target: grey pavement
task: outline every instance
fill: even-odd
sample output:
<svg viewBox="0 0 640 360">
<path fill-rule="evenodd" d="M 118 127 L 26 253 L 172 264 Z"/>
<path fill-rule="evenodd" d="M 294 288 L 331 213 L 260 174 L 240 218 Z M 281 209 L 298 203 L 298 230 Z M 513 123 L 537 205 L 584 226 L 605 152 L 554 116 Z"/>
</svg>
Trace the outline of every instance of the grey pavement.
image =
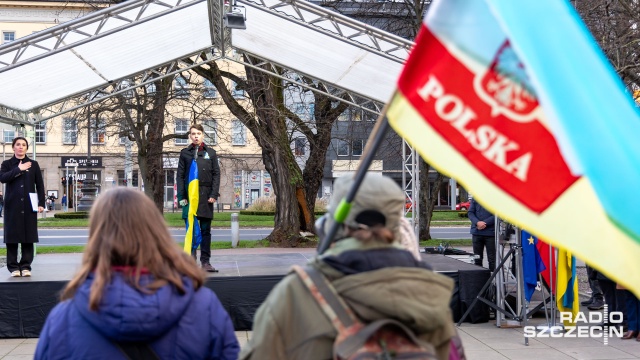
<svg viewBox="0 0 640 360">
<path fill-rule="evenodd" d="M 468 360 L 504 360 L 508 359 L 517 360 L 530 360 L 543 359 L 548 360 L 597 359 L 640 359 L 640 342 L 632 340 L 621 340 L 617 338 L 608 339 L 608 345 L 604 345 L 602 338 L 530 338 L 528 347 L 524 343 L 523 328 L 498 328 L 493 321 L 488 323 L 478 324 L 463 324 L 458 328 Z M 38 339 L 0 339 L 0 359 L 33 359 Z M 252 337 L 252 331 L 235 331 L 241 347 Z M 543 323 L 545 319 L 532 319 L 530 323 Z"/>
<path fill-rule="evenodd" d="M 512 359 L 516 360 L 537 359 L 640 359 L 640 342 L 632 340 L 622 340 L 614 336 L 605 344 L 603 338 L 585 338 L 545 337 L 529 338 L 529 346 L 525 345 L 524 331 L 522 327 L 496 327 L 494 320 L 487 323 L 475 324 L 464 323 L 458 328 L 468 359 L 473 360 Z M 0 359 L 29 359 L 33 358 L 38 339 L 0 339 Z M 301 255 L 301 259 L 307 259 L 314 255 L 315 249 L 285 249 L 260 248 L 256 249 L 235 249 L 217 250 L 213 252 L 213 261 L 217 257 L 223 262 L 226 257 L 237 256 L 243 257 L 253 254 L 278 254 Z M 73 254 L 51 254 L 49 255 L 40 255 L 34 264 L 47 258 L 54 262 L 69 263 Z M 252 331 L 237 331 L 236 334 L 242 346 L 252 337 Z M 544 317 L 537 317 L 529 320 L 528 325 L 543 325 L 547 322 Z M 588 312 L 587 308 L 582 308 L 583 312 Z M 74 271 L 67 266 L 67 271 Z"/>
</svg>

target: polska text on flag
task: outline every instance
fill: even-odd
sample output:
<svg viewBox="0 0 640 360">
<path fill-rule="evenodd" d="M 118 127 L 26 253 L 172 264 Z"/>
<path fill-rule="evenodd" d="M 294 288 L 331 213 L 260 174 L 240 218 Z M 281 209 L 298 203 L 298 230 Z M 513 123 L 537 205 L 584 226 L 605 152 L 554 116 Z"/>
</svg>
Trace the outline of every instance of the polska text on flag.
<svg viewBox="0 0 640 360">
<path fill-rule="evenodd" d="M 635 137 L 640 131 L 640 121 L 632 101 L 567 2 L 554 0 L 526 1 L 466 0 L 433 1 L 398 84 L 398 90 L 389 107 L 387 115 L 393 128 L 415 147 L 428 162 L 440 171 L 456 179 L 493 212 L 556 246 L 569 250 L 640 296 L 640 221 L 640 207 L 622 204 L 619 196 L 640 188 L 640 144 Z M 626 172 L 623 185 L 619 180 L 609 183 L 612 174 L 619 175 Z M 572 65 L 566 58 L 575 59 Z"/>
</svg>

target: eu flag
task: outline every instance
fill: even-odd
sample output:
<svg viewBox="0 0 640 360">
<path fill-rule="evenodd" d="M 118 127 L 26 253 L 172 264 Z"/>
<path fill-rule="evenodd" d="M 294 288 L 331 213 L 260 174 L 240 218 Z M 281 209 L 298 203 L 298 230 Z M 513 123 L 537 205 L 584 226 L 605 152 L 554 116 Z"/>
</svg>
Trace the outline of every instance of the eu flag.
<svg viewBox="0 0 640 360">
<path fill-rule="evenodd" d="M 523 261 L 524 287 L 526 300 L 530 301 L 537 284 L 538 274 L 546 269 L 537 247 L 538 238 L 529 233 L 523 229 L 521 235 L 523 251 Z"/>
<path fill-rule="evenodd" d="M 184 251 L 190 254 L 196 250 L 200 244 L 202 240 L 201 230 L 197 218 L 197 212 L 199 201 L 199 191 L 198 170 L 196 160 L 193 159 L 190 167 L 186 186 L 188 195 L 188 215 L 185 221 L 186 225 L 186 232 L 184 244 Z"/>
</svg>

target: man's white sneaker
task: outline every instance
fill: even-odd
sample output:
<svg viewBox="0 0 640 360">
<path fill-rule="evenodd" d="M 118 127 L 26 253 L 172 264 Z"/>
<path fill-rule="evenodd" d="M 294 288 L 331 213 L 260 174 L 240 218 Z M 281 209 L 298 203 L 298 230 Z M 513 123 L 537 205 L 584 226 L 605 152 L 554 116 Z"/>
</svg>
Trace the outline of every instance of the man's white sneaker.
<svg viewBox="0 0 640 360">
<path fill-rule="evenodd" d="M 21 271 L 20 270 L 16 270 L 12 272 L 11 275 L 13 277 L 18 277 L 22 276 L 21 273 Z"/>
<path fill-rule="evenodd" d="M 23 277 L 30 277 L 31 275 L 31 274 L 30 270 L 22 270 L 22 272 L 21 273 Z"/>
</svg>

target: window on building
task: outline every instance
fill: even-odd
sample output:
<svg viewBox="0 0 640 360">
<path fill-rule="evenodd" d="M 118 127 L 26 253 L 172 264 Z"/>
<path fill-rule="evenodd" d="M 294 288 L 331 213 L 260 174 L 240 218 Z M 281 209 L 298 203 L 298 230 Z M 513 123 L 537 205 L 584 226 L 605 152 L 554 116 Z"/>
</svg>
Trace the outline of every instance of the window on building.
<svg viewBox="0 0 640 360">
<path fill-rule="evenodd" d="M 128 129 L 128 125 L 123 123 L 120 123 L 118 126 L 119 131 L 118 129 L 119 142 L 121 145 L 125 145 L 126 143 L 127 138 L 126 134 L 130 134 L 132 133 L 126 129 Z"/>
<path fill-rule="evenodd" d="M 101 118 L 96 121 L 96 119 L 91 119 L 91 126 L 92 144 L 105 144 L 105 137 L 106 123 L 105 119 Z"/>
<path fill-rule="evenodd" d="M 35 125 L 35 140 L 37 144 L 45 144 L 46 142 L 46 120 L 45 122 L 41 122 Z"/>
<path fill-rule="evenodd" d="M 11 144 L 13 140 L 15 137 L 15 131 L 13 130 L 4 130 L 3 133 L 4 142 L 10 144 Z"/>
<path fill-rule="evenodd" d="M 240 86 L 233 81 L 232 82 L 231 92 L 234 98 L 244 98 L 245 96 L 245 92 L 242 88 L 241 90 Z"/>
<path fill-rule="evenodd" d="M 145 84 L 146 92 L 149 96 L 150 95 L 154 94 L 156 91 L 156 86 L 153 82 L 146 85 Z"/>
<path fill-rule="evenodd" d="M 210 120 L 204 120 L 202 123 L 205 133 L 205 135 L 204 142 L 209 145 L 216 145 L 217 143 L 217 121 L 212 119 Z"/>
<path fill-rule="evenodd" d="M 63 144 L 76 144 L 77 140 L 77 123 L 76 119 L 70 118 L 63 118 Z"/>
<path fill-rule="evenodd" d="M 338 121 L 361 121 L 362 119 L 362 110 L 358 109 L 354 109 L 348 108 L 343 113 L 338 116 Z"/>
<path fill-rule="evenodd" d="M 352 143 L 352 155 L 357 156 L 361 156 L 363 152 L 364 146 L 364 140 L 354 140 Z"/>
<path fill-rule="evenodd" d="M 246 145 L 246 129 L 244 125 L 241 121 L 237 120 L 233 120 L 232 125 L 232 145 L 243 146 L 241 145 Z"/>
<path fill-rule="evenodd" d="M 3 43 L 6 43 L 11 42 L 15 40 L 15 32 L 13 31 L 4 31 L 2 32 L 3 36 Z"/>
<path fill-rule="evenodd" d="M 190 94 L 189 85 L 187 79 L 182 76 L 177 76 L 175 79 L 174 85 L 174 89 L 175 95 L 177 98 L 187 98 Z"/>
<path fill-rule="evenodd" d="M 175 129 L 174 134 L 179 135 L 186 134 L 189 128 L 189 124 L 188 120 L 184 119 L 176 119 L 175 122 Z M 189 139 L 187 138 L 184 139 L 180 138 L 176 138 L 175 141 L 175 145 L 186 145 L 189 143 Z"/>
<path fill-rule="evenodd" d="M 313 103 L 309 104 L 309 120 L 315 120 L 315 105 L 316 104 Z"/>
<path fill-rule="evenodd" d="M 305 119 L 307 114 L 305 104 L 301 102 L 297 102 L 293 104 L 293 109 L 292 109 L 295 114 L 302 119 Z"/>
<path fill-rule="evenodd" d="M 133 81 L 124 79 L 120 84 L 118 90 L 130 89 L 126 91 L 124 91 L 122 95 L 126 98 L 132 98 L 134 95 L 134 90 L 132 89 L 135 84 Z"/>
<path fill-rule="evenodd" d="M 345 111 L 338 116 L 337 121 L 348 121 L 350 116 L 349 113 L 349 109 L 346 109 Z"/>
<path fill-rule="evenodd" d="M 343 140 L 338 140 L 337 147 L 337 155 L 340 156 L 349 156 L 350 153 L 349 144 L 347 141 Z"/>
<path fill-rule="evenodd" d="M 218 97 L 218 93 L 217 90 L 211 81 L 207 79 L 204 79 L 203 84 L 204 89 L 203 90 L 203 95 L 204 97 L 209 99 Z"/>
<path fill-rule="evenodd" d="M 304 137 L 299 137 L 295 139 L 295 145 L 294 152 L 295 156 L 304 156 L 306 153 L 306 138 Z"/>
<path fill-rule="evenodd" d="M 363 111 L 363 117 L 365 121 L 375 122 L 377 120 L 378 116 L 377 114 L 372 113 L 368 111 Z"/>
</svg>

